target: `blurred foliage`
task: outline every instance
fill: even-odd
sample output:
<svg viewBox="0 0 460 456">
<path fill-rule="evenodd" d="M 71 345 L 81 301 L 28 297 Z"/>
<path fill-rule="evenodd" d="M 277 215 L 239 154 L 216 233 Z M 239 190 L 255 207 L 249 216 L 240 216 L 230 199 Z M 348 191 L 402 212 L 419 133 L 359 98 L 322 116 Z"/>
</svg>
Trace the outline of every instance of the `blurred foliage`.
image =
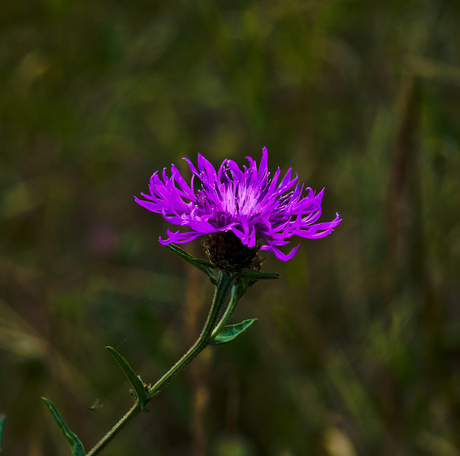
<svg viewBox="0 0 460 456">
<path fill-rule="evenodd" d="M 187 349 L 203 322 L 212 294 L 211 284 L 156 241 L 167 227 L 160 217 L 136 205 L 131 197 L 147 190 L 149 175 L 173 162 L 186 171 L 182 156 L 195 160 L 199 151 L 217 165 L 226 157 L 242 162 L 247 154 L 259 159 L 262 147 L 268 146 L 271 169 L 293 167 L 303 182 L 317 190 L 326 187 L 323 220 L 331 220 L 338 210 L 344 220 L 334 234 L 320 241 L 305 241 L 296 257 L 285 265 L 268 255 L 263 270 L 282 273 L 282 280 L 256 283 L 238 307 L 234 321 L 257 317 L 260 323 L 230 345 L 211 347 L 152 403 L 152 413 L 139 416 L 106 451 L 111 455 L 321 456 L 390 455 L 452 456 L 460 454 L 460 147 L 460 3 L 452 1 L 256 0 L 176 2 L 101 0 L 3 0 L 0 21 L 0 411 L 7 414 L 3 444 L 8 456 L 67 454 L 66 444 L 39 397 L 49 397 L 88 449 L 126 412 L 132 400 L 126 379 L 103 347 L 110 344 L 123 354 L 147 382 L 155 381 Z M 185 247 L 199 255 L 199 242 Z"/>
</svg>

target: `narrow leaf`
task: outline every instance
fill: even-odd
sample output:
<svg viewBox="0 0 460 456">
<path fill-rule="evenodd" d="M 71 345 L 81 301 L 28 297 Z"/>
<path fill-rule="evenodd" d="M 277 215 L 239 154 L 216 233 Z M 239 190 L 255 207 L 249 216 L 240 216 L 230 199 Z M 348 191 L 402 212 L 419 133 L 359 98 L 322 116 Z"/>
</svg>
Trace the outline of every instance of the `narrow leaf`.
<svg viewBox="0 0 460 456">
<path fill-rule="evenodd" d="M 143 410 L 146 403 L 146 399 L 148 398 L 148 393 L 147 393 L 142 380 L 138 375 L 136 375 L 131 367 L 124 357 L 117 352 L 113 347 L 108 346 L 106 347 L 114 357 L 124 372 L 128 379 L 131 383 L 138 399 L 142 410 Z"/>
<path fill-rule="evenodd" d="M 213 340 L 210 341 L 210 344 L 216 345 L 226 343 L 231 341 L 244 332 L 258 320 L 256 319 L 249 319 L 237 324 L 224 326 L 220 333 L 215 336 Z"/>
<path fill-rule="evenodd" d="M 72 456 L 85 456 L 85 451 L 82 443 L 74 433 L 70 431 L 57 410 L 48 398 L 42 398 L 48 407 L 56 421 L 72 450 Z"/>
<path fill-rule="evenodd" d="M 258 272 L 254 271 L 252 272 L 243 272 L 238 274 L 238 277 L 252 279 L 260 280 L 269 279 L 278 279 L 282 276 L 276 273 L 270 273 Z"/>
<path fill-rule="evenodd" d="M 0 453 L 2 452 L 2 448 L 3 448 L 2 444 L 3 440 L 3 434 L 6 420 L 6 416 L 7 415 L 4 414 L 0 415 Z"/>
<path fill-rule="evenodd" d="M 181 248 L 177 245 L 173 243 L 167 245 L 167 247 L 179 255 L 184 258 L 186 258 L 208 267 L 215 270 L 215 266 L 211 263 L 207 261 L 197 258 L 194 257 L 185 250 Z"/>
<path fill-rule="evenodd" d="M 217 282 L 213 270 L 215 267 L 213 264 L 204 260 L 200 259 L 194 257 L 184 250 L 175 244 L 168 244 L 167 247 L 171 249 L 175 253 L 177 254 L 186 261 L 194 266 L 203 272 L 208 275 L 211 281 L 215 285 Z"/>
</svg>

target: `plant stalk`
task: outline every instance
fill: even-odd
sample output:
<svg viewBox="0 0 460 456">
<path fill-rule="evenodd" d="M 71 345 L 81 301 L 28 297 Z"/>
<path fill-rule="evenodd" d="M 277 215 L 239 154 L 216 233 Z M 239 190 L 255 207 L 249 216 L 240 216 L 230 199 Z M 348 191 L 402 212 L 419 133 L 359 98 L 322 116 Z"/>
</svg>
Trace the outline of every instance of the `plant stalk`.
<svg viewBox="0 0 460 456">
<path fill-rule="evenodd" d="M 221 327 L 222 321 L 227 319 L 233 310 L 235 303 L 235 293 L 232 294 L 232 299 L 228 306 L 233 309 L 225 311 L 219 326 L 218 321 L 230 293 L 235 278 L 235 274 L 230 273 L 220 270 L 211 307 L 206 322 L 198 339 L 192 346 L 153 386 L 149 388 L 149 395 L 146 403 L 150 401 L 156 395 L 204 349 L 208 345 L 216 325 Z M 136 416 L 142 411 L 138 399 L 132 407 L 118 422 L 95 446 L 86 456 L 95 456 Z"/>
<path fill-rule="evenodd" d="M 138 401 L 137 401 L 131 408 L 115 425 L 89 452 L 86 456 L 93 456 L 99 454 L 102 449 L 128 424 L 133 418 L 139 414 L 141 410 L 140 405 Z"/>
<path fill-rule="evenodd" d="M 224 271 L 220 271 L 211 308 L 205 324 L 199 337 L 197 340 L 183 357 L 150 389 L 149 398 L 151 398 L 160 392 L 161 388 L 167 385 L 172 379 L 176 375 L 188 365 L 208 344 L 212 333 L 222 309 L 226 302 L 232 286 L 234 275 Z"/>
</svg>

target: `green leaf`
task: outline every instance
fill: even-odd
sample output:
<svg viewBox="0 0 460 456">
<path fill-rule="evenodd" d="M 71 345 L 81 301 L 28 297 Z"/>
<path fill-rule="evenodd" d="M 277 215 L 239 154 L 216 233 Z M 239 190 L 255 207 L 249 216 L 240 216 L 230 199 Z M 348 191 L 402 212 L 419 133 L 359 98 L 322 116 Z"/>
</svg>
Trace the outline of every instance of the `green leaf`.
<svg viewBox="0 0 460 456">
<path fill-rule="evenodd" d="M 131 367 L 124 357 L 117 352 L 113 347 L 107 346 L 106 349 L 108 349 L 114 357 L 124 372 L 131 383 L 138 399 L 142 411 L 149 411 L 145 408 L 148 398 L 148 393 L 140 376 L 136 375 Z"/>
<path fill-rule="evenodd" d="M 210 344 L 216 345 L 226 343 L 231 341 L 244 332 L 258 320 L 256 319 L 249 319 L 237 324 L 231 325 L 227 325 L 223 327 L 219 334 L 216 335 L 213 340 L 210 341 Z"/>
<path fill-rule="evenodd" d="M 238 273 L 238 277 L 250 279 L 262 280 L 271 279 L 278 279 L 282 276 L 276 273 L 269 273 L 252 271 L 250 272 L 246 272 Z"/>
<path fill-rule="evenodd" d="M 1 415 L 0 416 L 0 454 L 2 451 L 2 445 L 4 428 L 6 420 L 6 416 L 7 415 L 3 414 Z"/>
<path fill-rule="evenodd" d="M 82 443 L 74 433 L 70 431 L 57 410 L 48 398 L 42 398 L 48 407 L 54 417 L 64 436 L 68 442 L 72 450 L 72 456 L 85 456 L 85 451 Z"/>
<path fill-rule="evenodd" d="M 204 260 L 200 259 L 194 257 L 184 250 L 175 244 L 168 244 L 167 247 L 171 249 L 175 253 L 179 255 L 183 259 L 197 268 L 201 271 L 208 275 L 211 281 L 215 285 L 217 282 L 213 271 L 216 267 L 211 263 Z"/>
</svg>

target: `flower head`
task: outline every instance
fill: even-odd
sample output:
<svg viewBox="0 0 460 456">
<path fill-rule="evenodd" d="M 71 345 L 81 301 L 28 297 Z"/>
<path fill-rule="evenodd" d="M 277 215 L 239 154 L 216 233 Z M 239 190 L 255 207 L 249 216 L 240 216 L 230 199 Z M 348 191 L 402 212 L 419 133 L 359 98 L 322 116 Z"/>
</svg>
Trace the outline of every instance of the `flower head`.
<svg viewBox="0 0 460 456">
<path fill-rule="evenodd" d="M 273 252 L 278 259 L 285 261 L 291 260 L 299 249 L 300 243 L 286 255 L 277 247 L 289 244 L 289 239 L 294 235 L 310 239 L 326 237 L 341 221 L 339 215 L 331 222 L 317 222 L 321 214 L 321 202 L 325 189 L 315 195 L 312 189 L 298 183 L 298 176 L 291 178 L 291 168 L 279 182 L 281 172 L 279 167 L 271 178 L 268 169 L 268 156 L 267 149 L 263 147 L 262 158 L 259 167 L 251 157 L 247 157 L 249 164 L 241 169 L 233 160 L 225 160 L 217 171 L 202 155 L 198 154 L 198 169 L 185 157 L 193 175 L 189 185 L 175 166 L 171 165 L 171 177 L 167 176 L 165 168 L 160 176 L 158 172 L 153 173 L 149 186 L 150 194 L 141 193 L 145 200 L 135 198 L 137 203 L 153 212 L 160 213 L 169 223 L 186 228 L 175 232 L 167 230 L 168 240 L 159 240 L 161 244 L 185 243 L 204 235 L 213 238 L 215 243 L 207 241 L 207 246 L 224 242 L 230 238 L 239 240 L 242 246 L 254 252 L 258 251 L 258 238 L 266 242 L 259 249 Z M 198 179 L 199 187 L 196 191 L 194 185 Z"/>
</svg>

